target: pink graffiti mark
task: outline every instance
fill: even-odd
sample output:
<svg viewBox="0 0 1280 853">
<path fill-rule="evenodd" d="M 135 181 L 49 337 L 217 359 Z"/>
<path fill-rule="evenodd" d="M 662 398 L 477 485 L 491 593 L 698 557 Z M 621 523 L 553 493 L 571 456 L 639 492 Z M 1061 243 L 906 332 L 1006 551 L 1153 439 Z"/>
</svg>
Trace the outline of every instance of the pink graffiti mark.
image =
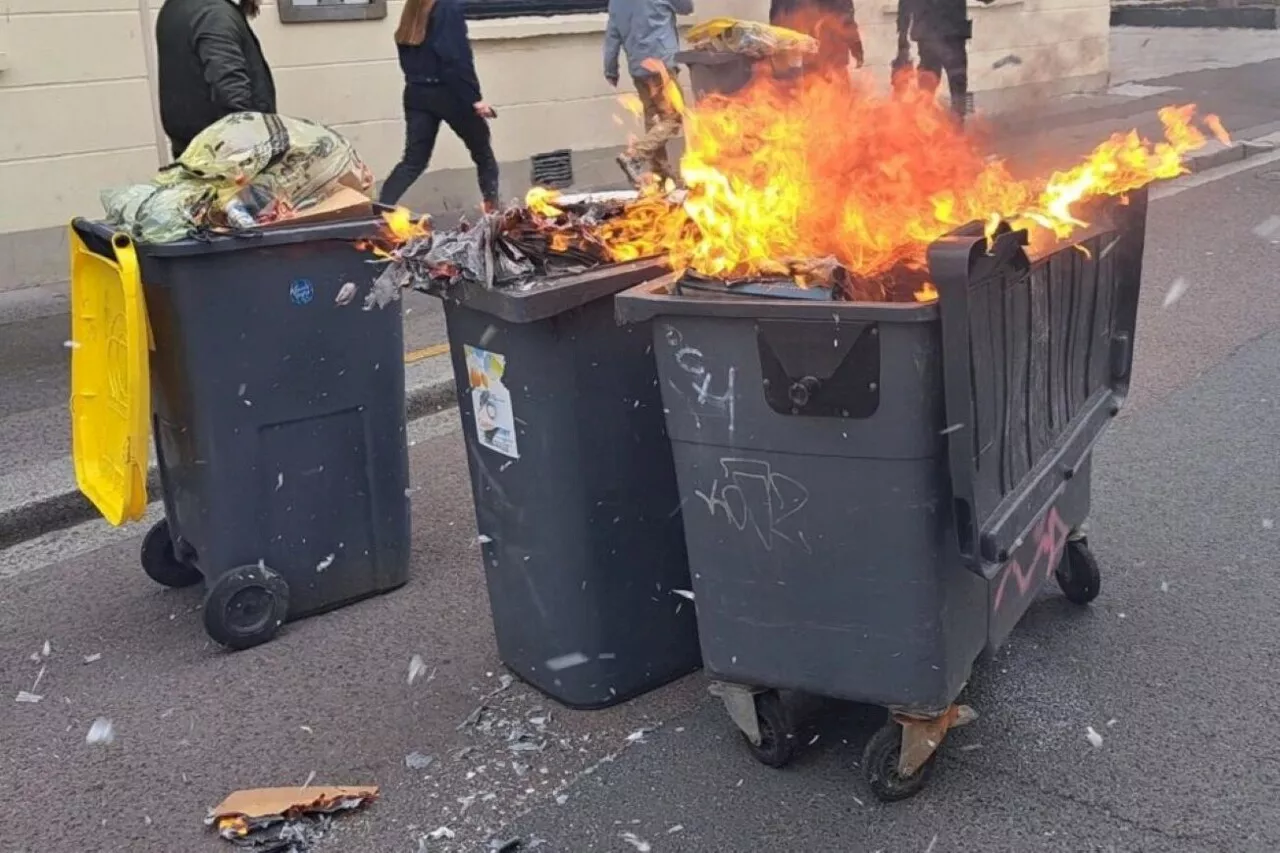
<svg viewBox="0 0 1280 853">
<path fill-rule="evenodd" d="M 1056 508 L 1052 507 L 1041 519 L 1032 530 L 1031 539 L 1025 546 L 1035 543 L 1035 550 L 1025 570 L 1019 557 L 1015 555 L 1005 566 L 995 593 L 993 609 L 998 613 L 1004 600 L 1006 588 L 1011 579 L 1016 586 L 1017 598 L 1021 599 L 1036 588 L 1054 572 L 1058 565 L 1070 531 L 1069 526 L 1063 522 Z M 1025 553 L 1026 547 L 1018 549 Z"/>
</svg>

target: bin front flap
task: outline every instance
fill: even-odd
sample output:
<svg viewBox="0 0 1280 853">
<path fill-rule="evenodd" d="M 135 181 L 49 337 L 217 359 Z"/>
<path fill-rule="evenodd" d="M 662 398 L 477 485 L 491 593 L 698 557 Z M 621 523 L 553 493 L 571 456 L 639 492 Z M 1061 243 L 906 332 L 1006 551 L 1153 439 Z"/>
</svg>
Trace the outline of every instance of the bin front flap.
<svg viewBox="0 0 1280 853">
<path fill-rule="evenodd" d="M 78 220 L 70 228 L 71 327 L 71 410 L 73 457 L 78 487 L 110 524 L 118 525 L 141 518 L 147 506 L 146 481 L 149 446 L 150 393 L 148 327 L 137 258 L 132 242 L 126 235 L 104 235 L 100 228 Z"/>
<path fill-rule="evenodd" d="M 1140 190 L 1112 208 L 1098 225 L 1040 257 L 1030 258 L 1021 247 L 1018 231 L 996 235 L 989 250 L 982 234 L 948 236 L 930 248 L 930 269 L 940 293 L 949 455 L 962 552 L 972 565 L 981 562 L 993 570 L 1006 561 L 1083 466 L 1092 447 L 1122 403 L 1128 389 L 1145 228 L 1146 196 Z"/>
</svg>

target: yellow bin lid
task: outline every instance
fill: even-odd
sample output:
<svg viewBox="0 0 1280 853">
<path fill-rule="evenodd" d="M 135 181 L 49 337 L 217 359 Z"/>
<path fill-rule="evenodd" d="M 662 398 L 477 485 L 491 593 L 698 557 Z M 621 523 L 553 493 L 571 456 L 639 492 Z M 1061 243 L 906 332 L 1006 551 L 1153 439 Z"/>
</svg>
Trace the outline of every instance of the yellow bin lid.
<svg viewBox="0 0 1280 853">
<path fill-rule="evenodd" d="M 136 250 L 128 234 L 104 232 L 97 227 L 78 219 L 70 226 L 72 343 L 71 364 L 71 403 L 73 456 L 78 488 L 113 526 L 142 518 L 147 506 L 146 482 L 150 434 L 149 331 Z"/>
</svg>

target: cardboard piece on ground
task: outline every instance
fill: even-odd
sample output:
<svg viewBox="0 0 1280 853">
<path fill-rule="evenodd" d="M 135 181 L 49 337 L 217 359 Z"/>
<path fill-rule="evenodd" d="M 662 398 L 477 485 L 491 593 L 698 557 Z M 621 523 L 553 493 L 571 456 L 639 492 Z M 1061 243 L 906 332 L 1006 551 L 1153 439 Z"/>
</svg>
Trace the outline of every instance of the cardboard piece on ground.
<svg viewBox="0 0 1280 853">
<path fill-rule="evenodd" d="M 260 226 L 268 229 L 276 225 L 287 226 L 308 223 L 314 223 L 337 220 L 363 218 L 372 216 L 373 210 L 372 201 L 365 193 L 343 186 L 319 203 L 296 213 L 290 217 Z"/>
<path fill-rule="evenodd" d="M 288 787 L 251 789 L 234 792 L 214 809 L 212 817 L 216 819 L 227 817 L 243 817 L 251 820 L 276 816 L 296 815 L 313 812 L 329 811 L 333 803 L 344 799 L 374 800 L 380 791 L 377 786 L 352 787 L 334 786 Z"/>
</svg>

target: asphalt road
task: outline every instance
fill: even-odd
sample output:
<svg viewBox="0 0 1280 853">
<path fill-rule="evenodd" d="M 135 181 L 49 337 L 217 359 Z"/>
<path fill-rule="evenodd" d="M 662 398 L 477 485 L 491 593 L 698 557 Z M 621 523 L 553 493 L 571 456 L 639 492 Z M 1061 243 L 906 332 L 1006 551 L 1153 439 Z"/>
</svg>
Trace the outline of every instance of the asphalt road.
<svg viewBox="0 0 1280 853">
<path fill-rule="evenodd" d="M 198 591 L 165 591 L 148 582 L 136 564 L 141 529 L 114 533 L 86 524 L 0 553 L 0 780 L 0 849 L 7 851 L 210 851 L 231 849 L 202 828 L 205 810 L 237 787 L 378 783 L 383 798 L 369 810 L 344 817 L 317 850 L 337 852 L 483 850 L 488 837 L 521 837 L 555 853 L 634 850 L 624 832 L 660 851 L 790 850 L 891 851 L 1268 851 L 1280 848 L 1280 754 L 1273 733 L 1277 709 L 1280 479 L 1275 378 L 1280 371 L 1280 238 L 1258 230 L 1280 213 L 1280 164 L 1272 161 L 1154 202 L 1151 210 L 1134 396 L 1097 451 L 1093 543 L 1105 575 L 1101 600 L 1083 612 L 1046 593 L 1004 649 L 977 669 L 968 696 L 983 718 L 948 741 L 932 786 L 914 801 L 889 808 L 870 801 L 852 764 L 880 716 L 874 709 L 817 704 L 804 730 L 813 743 L 791 769 L 773 772 L 752 762 L 699 674 L 607 713 L 567 712 L 518 683 L 503 690 L 488 617 L 464 456 L 452 411 L 414 426 L 414 579 L 399 592 L 293 625 L 270 645 L 235 655 L 211 647 L 201 629 Z M 532 727 L 550 710 L 545 751 L 531 755 L 510 752 L 504 734 L 512 720 Z M 113 720 L 115 743 L 89 747 L 85 735 L 98 716 Z M 411 686 L 405 677 L 412 654 L 422 655 L 430 672 Z M 415 750 L 436 760 L 426 769 L 409 769 L 404 758 Z M 442 825 L 458 834 L 452 842 L 419 842 Z M 475 725 L 459 727 L 482 702 L 493 708 Z M 36 704 L 13 701 L 20 690 L 44 697 Z M 1087 725 L 1104 735 L 1101 748 L 1086 740 Z M 659 725 L 634 744 L 628 735 Z"/>
</svg>

